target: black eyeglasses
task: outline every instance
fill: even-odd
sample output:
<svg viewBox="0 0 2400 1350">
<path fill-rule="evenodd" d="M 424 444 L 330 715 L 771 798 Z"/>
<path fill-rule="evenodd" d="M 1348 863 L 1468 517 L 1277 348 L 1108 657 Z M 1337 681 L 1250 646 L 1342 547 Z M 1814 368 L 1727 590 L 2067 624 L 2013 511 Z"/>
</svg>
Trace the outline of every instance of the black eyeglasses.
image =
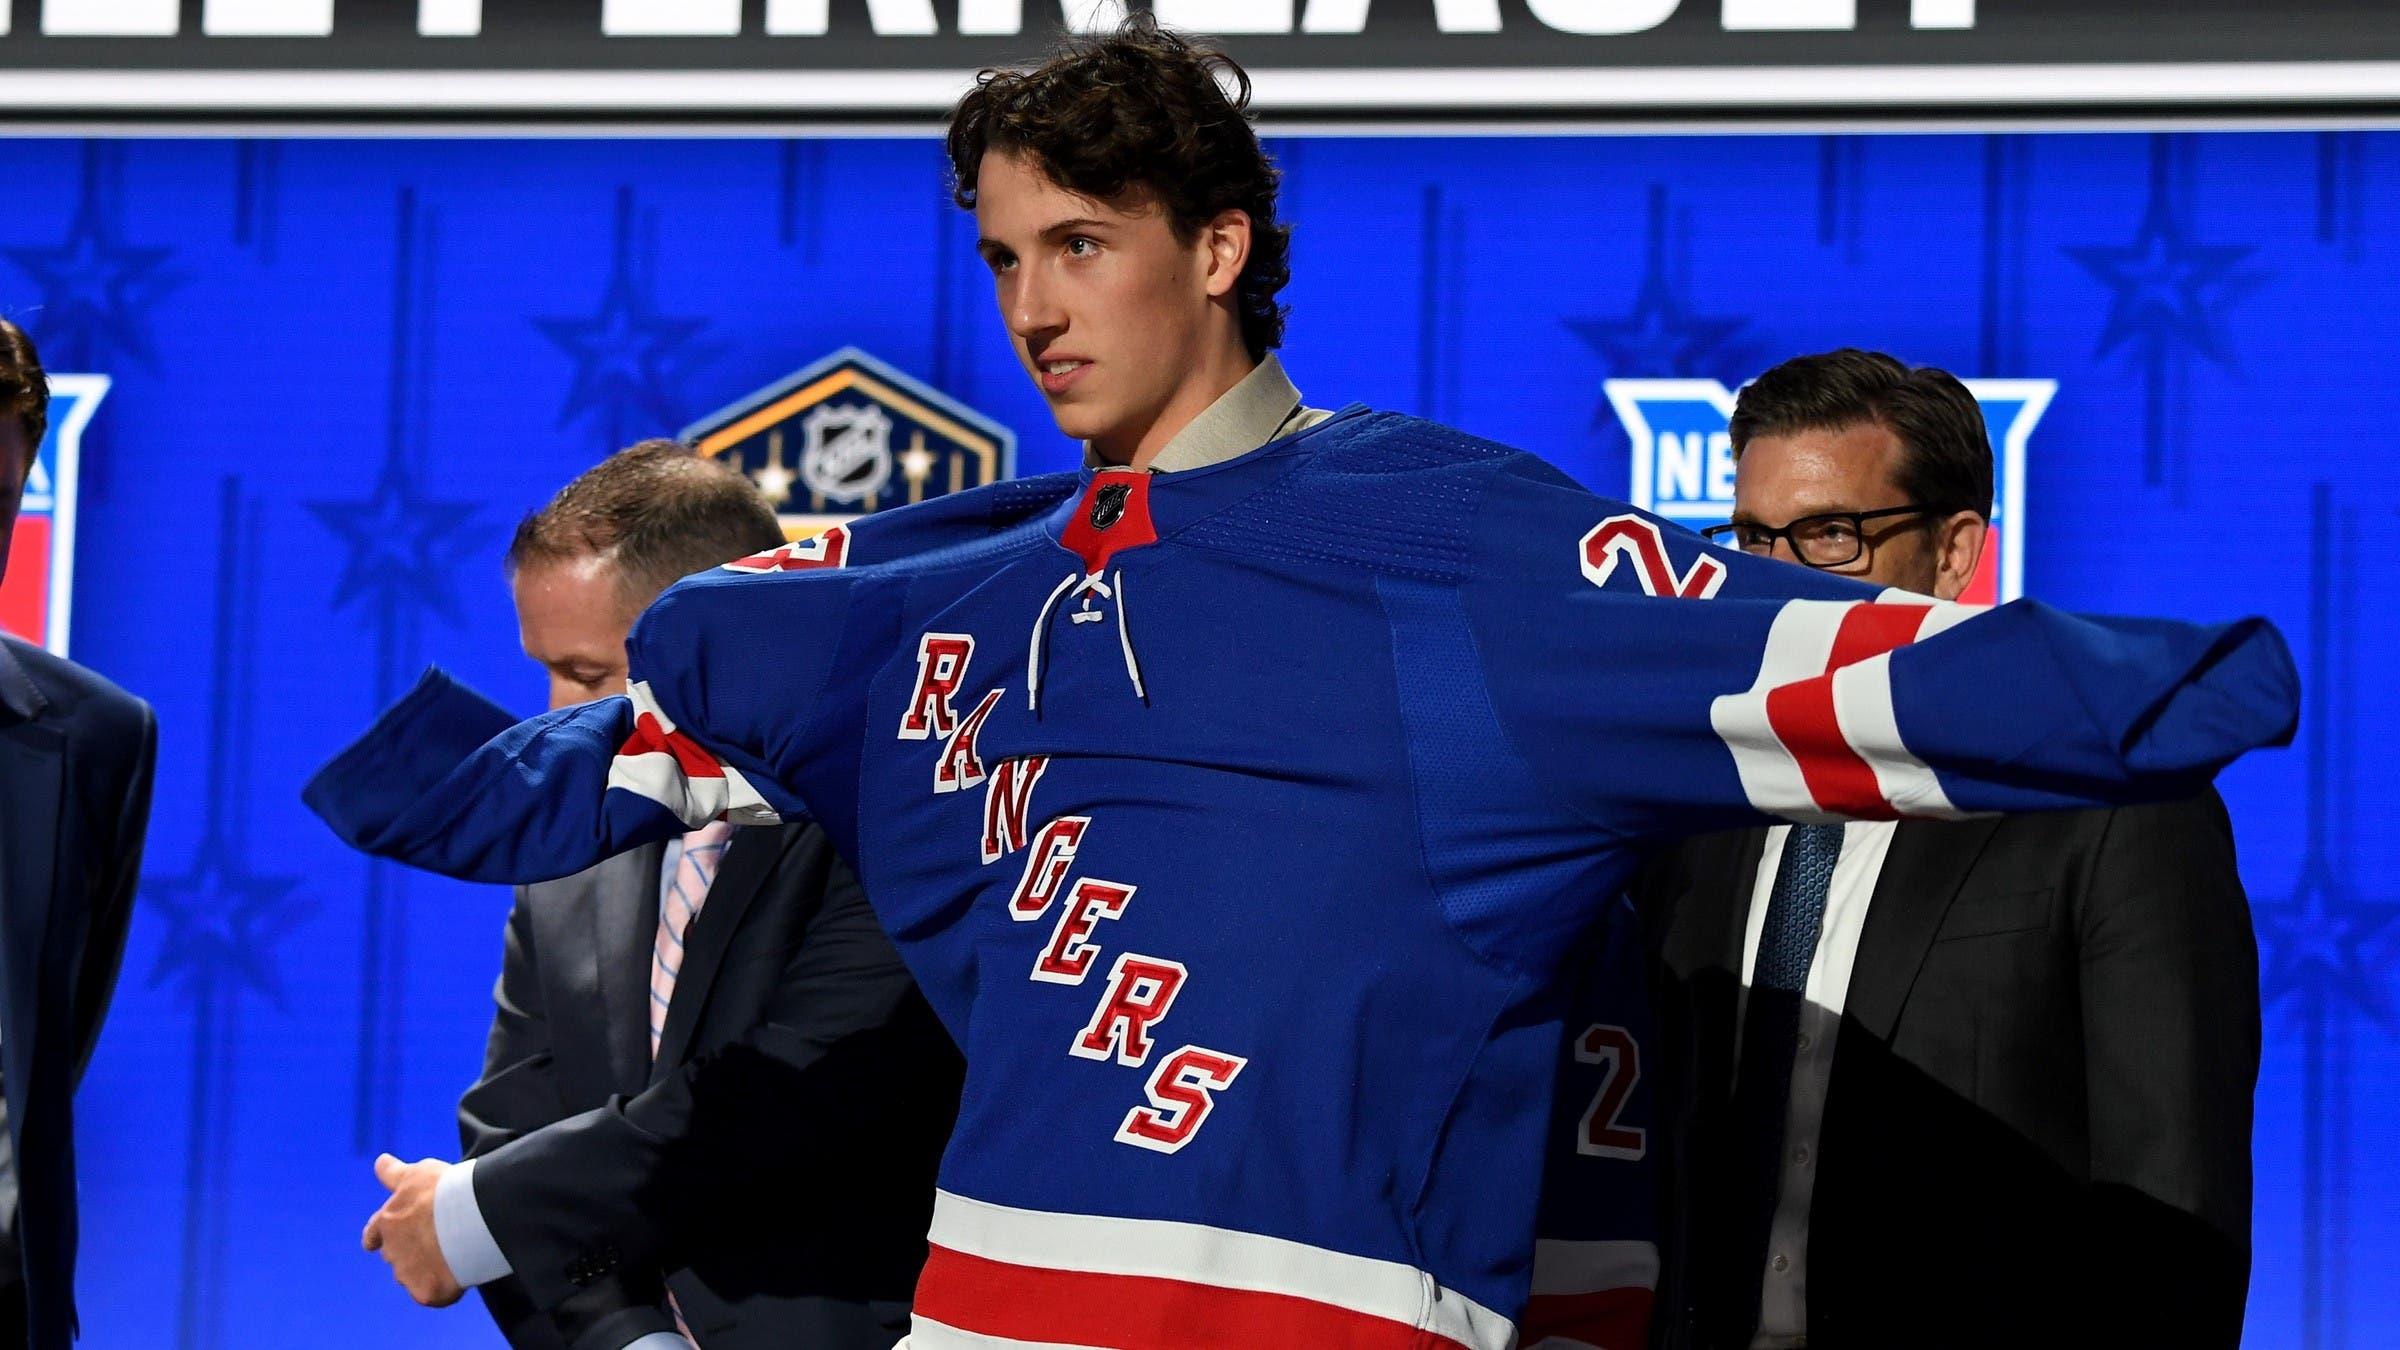
<svg viewBox="0 0 2400 1350">
<path fill-rule="evenodd" d="M 1934 507 L 1911 505 L 1861 512 L 1834 512 L 1804 516 L 1779 529 L 1745 521 L 1710 526 L 1703 532 L 1712 543 L 1730 544 L 1746 553 L 1762 556 L 1772 554 L 1777 539 L 1789 539 L 1795 558 L 1809 566 L 1819 568 L 1839 567 L 1854 562 L 1865 552 L 1865 522 L 1880 519 L 1937 513 Z"/>
</svg>

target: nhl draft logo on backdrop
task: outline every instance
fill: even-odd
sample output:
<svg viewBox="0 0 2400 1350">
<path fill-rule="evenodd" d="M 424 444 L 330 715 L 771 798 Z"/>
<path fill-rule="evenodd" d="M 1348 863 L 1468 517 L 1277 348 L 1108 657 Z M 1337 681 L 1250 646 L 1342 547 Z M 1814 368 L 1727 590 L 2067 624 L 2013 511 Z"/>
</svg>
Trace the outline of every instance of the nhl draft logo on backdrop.
<svg viewBox="0 0 2400 1350">
<path fill-rule="evenodd" d="M 82 435 L 111 385 L 109 376 L 90 374 L 54 374 L 49 377 L 51 396 L 48 429 L 35 453 L 8 551 L 5 577 L 0 579 L 0 628 L 61 655 L 67 655 L 72 610 L 76 515 Z"/>
<path fill-rule="evenodd" d="M 857 515 L 921 501 L 998 481 L 1014 474 L 1015 438 L 1010 429 L 855 347 L 846 347 L 683 429 L 680 436 L 702 456 L 732 463 L 757 484 L 775 508 L 789 538 L 806 539 Z"/>
<path fill-rule="evenodd" d="M 1632 443 L 1631 500 L 1635 505 L 1695 530 L 1727 520 L 1733 508 L 1734 463 L 1728 426 L 1736 395 L 1715 379 L 1615 379 L 1603 386 Z M 2056 393 L 2057 381 L 2046 379 L 1971 379 L 1962 381 L 1980 404 L 1994 452 L 1995 488 L 1991 533 L 1978 573 L 1960 600 L 1971 603 L 1994 603 L 2018 598 L 2022 592 L 2025 455 L 2027 441 Z"/>
<path fill-rule="evenodd" d="M 876 406 L 819 404 L 802 421 L 804 437 L 799 468 L 802 481 L 813 497 L 839 504 L 857 504 L 881 495 L 892 475 L 893 459 L 890 443 L 892 419 Z"/>
</svg>

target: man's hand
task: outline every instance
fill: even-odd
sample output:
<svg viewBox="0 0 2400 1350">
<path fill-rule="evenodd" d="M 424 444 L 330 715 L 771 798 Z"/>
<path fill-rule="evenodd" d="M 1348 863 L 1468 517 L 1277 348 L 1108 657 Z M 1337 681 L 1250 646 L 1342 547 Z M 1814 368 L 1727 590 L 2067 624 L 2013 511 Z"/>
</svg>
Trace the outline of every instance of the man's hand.
<svg viewBox="0 0 2400 1350">
<path fill-rule="evenodd" d="M 375 1177 L 391 1191 L 390 1197 L 368 1221 L 361 1239 L 365 1251 L 380 1251 L 393 1270 L 394 1277 L 421 1306 L 444 1307 L 458 1301 L 464 1294 L 441 1251 L 435 1226 L 434 1201 L 436 1185 L 452 1164 L 430 1158 L 406 1165 L 387 1152 L 375 1160 Z"/>
</svg>

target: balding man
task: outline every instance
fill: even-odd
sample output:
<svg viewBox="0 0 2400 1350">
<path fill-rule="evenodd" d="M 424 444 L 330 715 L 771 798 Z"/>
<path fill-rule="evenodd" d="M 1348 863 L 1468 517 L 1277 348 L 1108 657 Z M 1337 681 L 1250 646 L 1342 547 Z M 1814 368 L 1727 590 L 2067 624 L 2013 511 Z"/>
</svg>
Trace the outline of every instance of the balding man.
<svg viewBox="0 0 2400 1350">
<path fill-rule="evenodd" d="M 933 1171 L 956 1104 L 959 1059 L 876 924 L 857 882 L 814 824 L 741 832 L 719 822 L 517 893 L 483 1077 L 460 1102 L 464 1165 L 379 1159 L 378 1174 L 397 1192 L 369 1228 L 414 1296 L 439 1305 L 473 1284 L 517 1350 L 618 1350 L 629 1345 L 784 1346 L 887 1350 L 905 1331 L 931 1203 Z M 784 542 L 771 508 L 746 480 L 663 440 L 621 451 L 583 474 L 520 525 L 507 556 L 524 650 L 548 672 L 554 708 L 624 692 L 629 626 L 673 580 Z M 515 1274 L 536 1269 L 579 1292 L 543 1309 Z M 647 1233 L 643 1251 L 612 1234 Z"/>
</svg>

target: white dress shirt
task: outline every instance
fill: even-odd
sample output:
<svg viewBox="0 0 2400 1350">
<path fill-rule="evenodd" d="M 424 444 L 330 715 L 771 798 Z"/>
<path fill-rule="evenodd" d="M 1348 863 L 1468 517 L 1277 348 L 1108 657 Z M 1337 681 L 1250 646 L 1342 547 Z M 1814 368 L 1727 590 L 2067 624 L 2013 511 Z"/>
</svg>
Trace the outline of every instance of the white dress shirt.
<svg viewBox="0 0 2400 1350">
<path fill-rule="evenodd" d="M 1762 1278 L 1760 1322 L 1752 1350 L 1780 1350 L 1806 1345 L 1806 1256 L 1808 1224 L 1821 1126 L 1839 1026 L 1866 913 L 1893 836 L 1895 822 L 1848 823 L 1827 894 L 1821 929 L 1800 1007 L 1779 1187 Z M 1745 991 L 1755 968 L 1769 901 L 1790 826 L 1770 828 L 1747 915 L 1742 964 Z"/>
</svg>

